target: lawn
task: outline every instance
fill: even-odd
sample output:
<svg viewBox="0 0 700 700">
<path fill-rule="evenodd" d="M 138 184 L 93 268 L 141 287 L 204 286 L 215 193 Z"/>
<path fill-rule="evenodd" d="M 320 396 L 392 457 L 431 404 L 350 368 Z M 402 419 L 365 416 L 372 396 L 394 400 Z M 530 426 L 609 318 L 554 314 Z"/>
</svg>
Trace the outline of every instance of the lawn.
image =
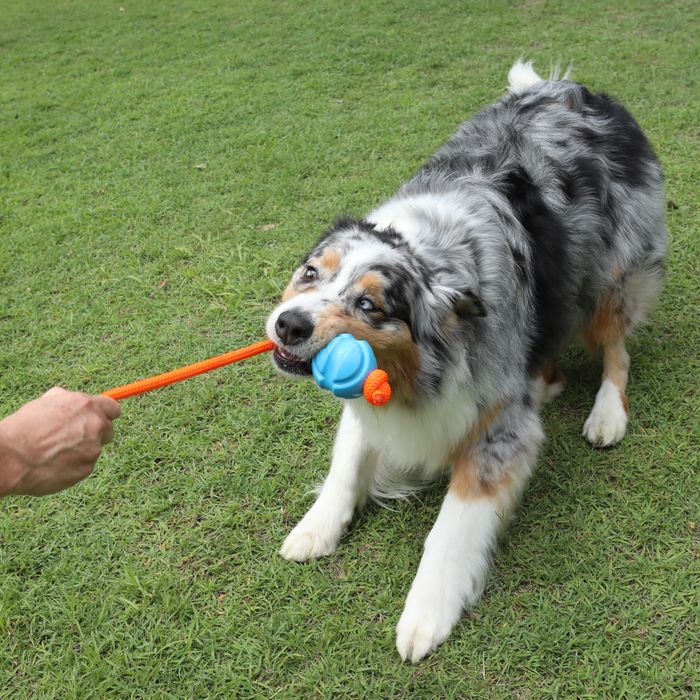
<svg viewBox="0 0 700 700">
<path fill-rule="evenodd" d="M 10 498 L 0 503 L 0 696 L 10 698 L 196 698 L 271 697 L 658 698 L 700 695 L 700 512 L 699 280 L 700 71 L 696 2 L 330 2 L 184 0 L 172 3 L 3 1 L 0 23 L 0 416 L 55 384 L 95 392 L 261 339 L 264 321 L 302 253 L 338 212 L 362 214 L 395 190 L 462 120 L 502 94 L 512 60 L 525 54 L 545 73 L 552 62 L 574 63 L 575 78 L 623 98 L 646 130 L 666 170 L 670 240 L 667 287 L 651 322 L 631 342 L 630 430 L 618 449 L 590 449 L 579 435 L 595 394 L 600 367 L 579 348 L 565 354 L 568 391 L 544 412 L 548 439 L 515 524 L 503 539 L 486 595 L 438 651 L 417 667 L 401 663 L 394 646 L 394 628 L 445 487 L 440 484 L 392 510 L 368 508 L 334 556 L 306 565 L 287 564 L 276 553 L 285 535 L 310 504 L 309 490 L 325 473 L 340 405 L 312 384 L 285 381 L 261 357 L 124 403 L 116 435 L 91 478 L 65 493 L 44 499 Z"/>
</svg>

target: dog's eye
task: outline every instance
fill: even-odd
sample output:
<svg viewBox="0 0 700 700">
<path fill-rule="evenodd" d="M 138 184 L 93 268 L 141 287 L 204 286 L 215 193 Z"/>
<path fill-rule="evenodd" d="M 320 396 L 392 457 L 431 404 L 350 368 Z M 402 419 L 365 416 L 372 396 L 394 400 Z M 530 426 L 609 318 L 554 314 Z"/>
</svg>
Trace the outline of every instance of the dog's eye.
<svg viewBox="0 0 700 700">
<path fill-rule="evenodd" d="M 306 266 L 303 271 L 301 277 L 302 281 L 307 282 L 312 282 L 318 279 L 318 272 L 316 268 L 312 266 Z"/>
<path fill-rule="evenodd" d="M 357 300 L 356 307 L 366 312 L 381 311 L 368 297 L 362 297 Z"/>
</svg>

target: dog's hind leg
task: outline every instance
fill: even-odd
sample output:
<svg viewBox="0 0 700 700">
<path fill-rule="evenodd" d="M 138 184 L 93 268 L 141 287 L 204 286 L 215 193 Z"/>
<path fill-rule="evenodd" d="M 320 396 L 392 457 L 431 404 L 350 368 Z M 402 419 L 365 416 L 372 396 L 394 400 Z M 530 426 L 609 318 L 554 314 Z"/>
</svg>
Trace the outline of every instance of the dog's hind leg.
<svg viewBox="0 0 700 700">
<path fill-rule="evenodd" d="M 495 417 L 483 418 L 476 430 L 468 435 L 454 462 L 451 481 L 437 519 L 425 542 L 423 555 L 397 627 L 397 648 L 402 658 L 415 663 L 428 654 L 447 637 L 466 607 L 472 606 L 478 599 L 486 584 L 491 555 L 501 526 L 508 520 L 531 474 L 543 436 L 538 415 L 528 400 L 506 408 Z"/>
<path fill-rule="evenodd" d="M 621 441 L 625 434 L 628 421 L 628 402 L 626 392 L 629 364 L 629 356 L 625 348 L 624 337 L 620 337 L 616 340 L 603 344 L 603 363 L 604 367 L 601 385 L 597 393 L 593 408 L 588 418 L 584 424 L 583 434 L 592 445 L 599 447 L 611 446 Z"/>
<path fill-rule="evenodd" d="M 352 518 L 356 508 L 365 502 L 378 462 L 376 452 L 364 443 L 360 422 L 346 407 L 341 420 L 334 447 L 331 468 L 321 488 L 316 502 L 287 537 L 280 551 L 282 557 L 289 560 L 306 561 L 333 553 Z"/>
<path fill-rule="evenodd" d="M 625 347 L 625 337 L 629 330 L 629 324 L 626 318 L 621 284 L 616 290 L 608 294 L 600 303 L 585 333 L 585 340 L 591 349 L 602 348 L 603 358 L 603 372 L 601 385 L 598 391 L 593 408 L 583 427 L 583 435 L 593 446 L 604 447 L 616 444 L 625 436 L 628 420 L 628 405 L 626 393 L 629 365 L 629 356 Z"/>
<path fill-rule="evenodd" d="M 625 436 L 628 420 L 628 402 L 626 392 L 630 360 L 625 345 L 625 338 L 641 323 L 645 320 L 660 294 L 664 276 L 663 262 L 659 259 L 652 258 L 625 272 L 619 272 L 611 288 L 601 301 L 591 321 L 584 332 L 584 339 L 591 351 L 601 347 L 603 356 L 603 370 L 602 381 L 592 410 L 584 425 L 583 434 L 593 446 L 604 447 L 616 444 Z"/>
</svg>

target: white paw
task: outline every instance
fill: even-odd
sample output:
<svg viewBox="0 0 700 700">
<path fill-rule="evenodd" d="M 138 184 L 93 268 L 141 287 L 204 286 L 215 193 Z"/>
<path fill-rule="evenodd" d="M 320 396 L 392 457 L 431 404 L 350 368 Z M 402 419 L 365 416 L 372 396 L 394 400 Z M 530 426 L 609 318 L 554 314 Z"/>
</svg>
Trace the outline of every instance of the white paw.
<svg viewBox="0 0 700 700">
<path fill-rule="evenodd" d="M 561 394 L 565 389 L 565 382 L 554 382 L 547 384 L 544 393 L 543 402 L 547 403 L 553 400 Z"/>
<path fill-rule="evenodd" d="M 461 605 L 445 595 L 437 580 L 435 587 L 417 586 L 415 582 L 408 596 L 405 607 L 396 629 L 397 635 L 396 645 L 401 658 L 416 663 L 429 654 L 448 637 L 454 624 L 458 621 L 461 614 Z"/>
<path fill-rule="evenodd" d="M 315 523 L 306 516 L 290 533 L 285 540 L 279 552 L 283 559 L 304 562 L 331 554 L 337 549 L 339 537 L 319 523 Z"/>
<path fill-rule="evenodd" d="M 548 403 L 552 401 L 564 391 L 565 387 L 565 381 L 548 383 L 539 375 L 534 381 L 534 397 L 540 405 Z"/>
<path fill-rule="evenodd" d="M 583 436 L 593 445 L 599 447 L 606 447 L 616 444 L 621 441 L 625 434 L 628 421 L 628 416 L 618 387 L 609 380 L 605 380 L 598 392 L 594 406 L 583 428 Z"/>
<path fill-rule="evenodd" d="M 397 626 L 397 636 L 396 645 L 401 658 L 416 663 L 429 654 L 442 642 L 448 637 L 455 622 L 452 615 L 448 614 L 446 610 L 440 610 L 441 606 L 438 601 L 434 600 L 424 608 L 407 603 Z"/>
</svg>

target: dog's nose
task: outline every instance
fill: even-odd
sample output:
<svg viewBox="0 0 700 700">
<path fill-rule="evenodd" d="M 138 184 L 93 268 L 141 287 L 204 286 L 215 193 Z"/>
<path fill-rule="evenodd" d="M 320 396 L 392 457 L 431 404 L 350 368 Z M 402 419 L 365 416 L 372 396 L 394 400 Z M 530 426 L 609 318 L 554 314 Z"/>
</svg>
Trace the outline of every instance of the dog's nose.
<svg viewBox="0 0 700 700">
<path fill-rule="evenodd" d="M 278 318 L 275 324 L 276 333 L 284 344 L 289 346 L 297 344 L 304 340 L 308 339 L 313 333 L 313 324 L 308 316 L 301 312 L 292 310 L 283 312 Z"/>
</svg>

